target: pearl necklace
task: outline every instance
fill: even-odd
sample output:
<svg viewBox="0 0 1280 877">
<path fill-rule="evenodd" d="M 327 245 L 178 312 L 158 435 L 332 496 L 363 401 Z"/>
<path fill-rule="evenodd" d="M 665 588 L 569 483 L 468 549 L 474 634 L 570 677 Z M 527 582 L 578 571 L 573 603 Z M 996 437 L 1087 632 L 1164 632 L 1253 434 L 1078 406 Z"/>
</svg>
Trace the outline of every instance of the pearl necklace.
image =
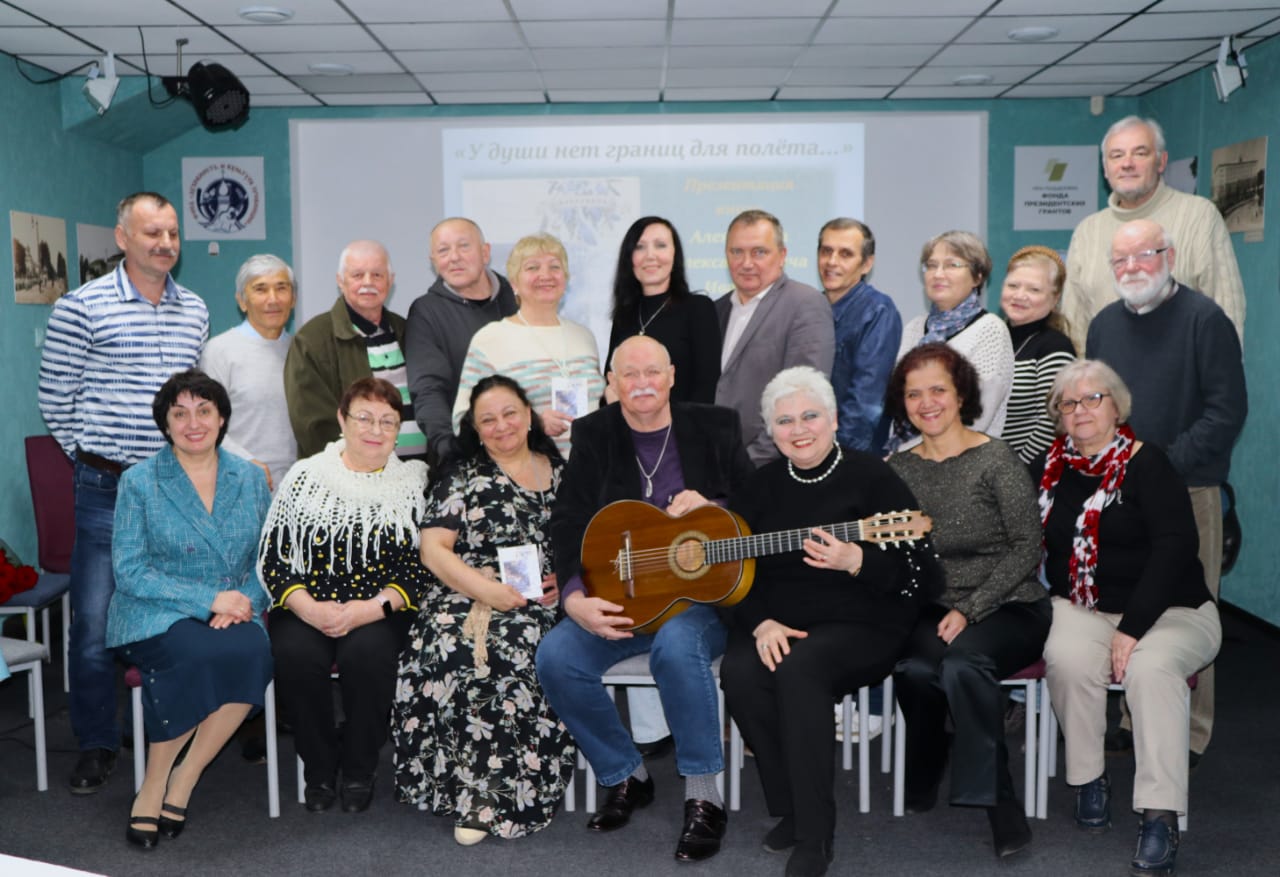
<svg viewBox="0 0 1280 877">
<path fill-rule="evenodd" d="M 820 475 L 810 478 L 806 478 L 799 475 L 796 470 L 792 461 L 789 458 L 787 466 L 790 477 L 799 483 L 804 484 L 815 484 L 821 482 L 831 475 L 842 459 L 842 450 L 838 444 L 836 447 L 836 456 L 825 472 Z"/>
</svg>

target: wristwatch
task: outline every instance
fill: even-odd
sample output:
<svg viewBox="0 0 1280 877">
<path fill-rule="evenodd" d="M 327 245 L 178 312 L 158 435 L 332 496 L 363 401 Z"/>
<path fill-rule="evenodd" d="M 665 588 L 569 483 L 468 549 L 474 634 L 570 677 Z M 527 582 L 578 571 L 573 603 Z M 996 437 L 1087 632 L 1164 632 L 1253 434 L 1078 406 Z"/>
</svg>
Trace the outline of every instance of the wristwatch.
<svg viewBox="0 0 1280 877">
<path fill-rule="evenodd" d="M 387 618 L 391 618 L 395 611 L 393 608 L 389 597 L 385 595 L 379 595 L 376 599 L 381 606 L 384 614 Z"/>
</svg>

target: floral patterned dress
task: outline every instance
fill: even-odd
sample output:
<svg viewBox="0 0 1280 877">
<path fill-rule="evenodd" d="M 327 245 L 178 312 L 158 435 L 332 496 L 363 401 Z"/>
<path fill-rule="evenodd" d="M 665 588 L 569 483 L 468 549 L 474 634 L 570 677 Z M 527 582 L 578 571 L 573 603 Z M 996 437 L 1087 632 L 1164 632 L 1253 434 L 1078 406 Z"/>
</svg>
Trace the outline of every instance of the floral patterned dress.
<svg viewBox="0 0 1280 877">
<path fill-rule="evenodd" d="M 399 800 L 502 837 L 519 837 L 548 825 L 572 776 L 576 752 L 570 735 L 543 697 L 535 672 L 535 653 L 540 640 L 556 621 L 554 608 L 531 602 L 510 612 L 492 611 L 483 641 L 485 654 L 478 660 L 474 633 L 465 628 L 474 601 L 437 580 L 426 595 L 400 660 L 392 720 L 396 789 Z M 497 548 L 532 543 L 541 546 L 543 576 L 553 569 L 549 552 L 549 512 L 561 478 L 562 465 L 553 465 L 551 488 L 544 493 L 522 489 L 487 458 L 463 463 L 434 488 L 423 528 L 442 527 L 458 533 L 454 551 L 471 568 L 497 570 Z"/>
</svg>

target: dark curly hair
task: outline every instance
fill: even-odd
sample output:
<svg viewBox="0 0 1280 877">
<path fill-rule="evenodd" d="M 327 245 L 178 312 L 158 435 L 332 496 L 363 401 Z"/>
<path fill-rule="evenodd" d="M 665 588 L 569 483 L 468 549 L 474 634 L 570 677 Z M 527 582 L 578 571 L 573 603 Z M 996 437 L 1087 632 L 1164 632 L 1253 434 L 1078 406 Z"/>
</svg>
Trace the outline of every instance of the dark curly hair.
<svg viewBox="0 0 1280 877">
<path fill-rule="evenodd" d="M 501 374 L 495 374 L 479 380 L 471 392 L 467 412 L 460 424 L 458 439 L 462 459 L 478 459 L 485 453 L 474 422 L 475 407 L 479 399 L 484 393 L 496 388 L 504 388 L 515 394 L 524 406 L 532 410 L 532 405 L 526 393 L 516 380 Z M 542 454 L 554 462 L 562 462 L 563 458 L 555 442 L 545 431 L 535 412 L 531 418 L 531 425 L 528 437 L 528 446 L 532 451 Z"/>
<path fill-rule="evenodd" d="M 948 373 L 960 400 L 960 417 L 963 424 L 969 427 L 980 417 L 983 411 L 980 391 L 980 379 L 974 366 L 961 354 L 943 342 L 933 342 L 920 345 L 908 351 L 896 365 L 888 382 L 885 401 L 885 412 L 900 429 L 914 430 L 907 415 L 905 403 L 905 383 L 908 374 L 931 362 L 939 363 Z"/>
<path fill-rule="evenodd" d="M 160 388 L 153 399 L 152 411 L 154 420 L 167 442 L 172 446 L 173 440 L 168 428 L 167 415 L 181 394 L 185 392 L 195 398 L 213 402 L 223 420 L 216 442 L 220 446 L 228 428 L 232 411 L 229 396 L 223 385 L 200 369 L 193 368 L 173 374 Z"/>
<path fill-rule="evenodd" d="M 677 301 L 691 295 L 685 270 L 685 262 L 682 244 L 678 233 L 669 220 L 656 216 L 645 216 L 635 221 L 626 232 L 620 246 L 614 281 L 612 319 L 616 321 L 620 315 L 630 315 L 643 297 L 643 290 L 635 275 L 632 257 L 635 248 L 646 229 L 653 224 L 663 225 L 671 232 L 673 243 L 673 264 L 668 290 L 671 301 Z"/>
</svg>

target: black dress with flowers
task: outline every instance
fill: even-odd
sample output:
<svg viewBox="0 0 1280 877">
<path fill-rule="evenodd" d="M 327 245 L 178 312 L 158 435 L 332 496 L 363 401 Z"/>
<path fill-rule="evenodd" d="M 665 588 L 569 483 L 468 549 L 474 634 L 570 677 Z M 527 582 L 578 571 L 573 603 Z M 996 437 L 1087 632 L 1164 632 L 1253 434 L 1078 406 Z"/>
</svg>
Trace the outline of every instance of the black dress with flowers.
<svg viewBox="0 0 1280 877">
<path fill-rule="evenodd" d="M 492 611 L 480 651 L 468 621 L 474 601 L 436 580 L 425 597 L 400 660 L 392 720 L 397 796 L 401 801 L 503 837 L 519 837 L 548 825 L 573 774 L 575 751 L 570 735 L 543 697 L 535 672 L 535 653 L 542 636 L 556 623 L 555 609 L 532 602 L 513 611 Z M 551 488 L 544 493 L 522 489 L 487 459 L 462 462 L 434 487 L 423 528 L 442 527 L 458 533 L 453 550 L 471 569 L 496 571 L 498 547 L 535 543 L 541 547 L 543 576 L 551 573 L 547 525 L 562 471 L 560 463 L 553 466 Z"/>
</svg>

